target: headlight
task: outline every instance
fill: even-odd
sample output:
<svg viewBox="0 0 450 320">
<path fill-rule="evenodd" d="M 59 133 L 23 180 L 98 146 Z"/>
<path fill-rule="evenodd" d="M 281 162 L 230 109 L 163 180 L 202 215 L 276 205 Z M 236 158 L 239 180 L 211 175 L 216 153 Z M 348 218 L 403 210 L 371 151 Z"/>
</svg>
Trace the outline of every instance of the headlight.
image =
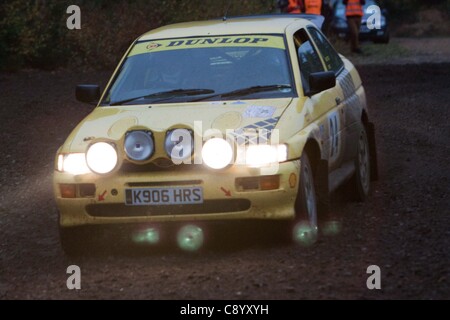
<svg viewBox="0 0 450 320">
<path fill-rule="evenodd" d="M 116 166 L 118 161 L 118 157 L 117 152 L 114 147 L 110 144 L 105 142 L 97 142 L 90 146 L 87 152 L 86 157 L 86 161 L 89 168 L 96 173 L 103 174 L 111 172 Z"/>
<path fill-rule="evenodd" d="M 190 130 L 184 129 L 177 129 L 168 132 L 165 139 L 165 149 L 167 154 L 172 160 L 176 164 L 180 164 L 182 161 L 191 157 L 194 147 L 192 133 Z"/>
<path fill-rule="evenodd" d="M 266 166 L 277 163 L 287 161 L 287 146 L 283 144 L 279 145 L 248 145 L 246 153 L 246 164 L 251 167 L 261 167 Z"/>
<path fill-rule="evenodd" d="M 86 155 L 83 153 L 73 153 L 69 154 L 62 154 L 58 155 L 58 160 L 57 167 L 57 171 L 69 173 L 75 175 L 90 173 L 89 169 L 86 162 Z"/>
<path fill-rule="evenodd" d="M 152 138 L 151 133 L 143 131 L 133 131 L 128 133 L 125 139 L 124 145 L 125 151 L 128 157 L 133 160 L 138 161 L 142 161 L 146 160 L 150 158 L 154 151 L 154 143 Z"/>
<path fill-rule="evenodd" d="M 232 162 L 233 154 L 233 150 L 230 144 L 225 140 L 221 138 L 213 138 L 208 140 L 207 140 L 203 146 L 202 151 L 202 158 L 206 165 L 214 169 L 221 169 L 225 167 Z"/>
</svg>

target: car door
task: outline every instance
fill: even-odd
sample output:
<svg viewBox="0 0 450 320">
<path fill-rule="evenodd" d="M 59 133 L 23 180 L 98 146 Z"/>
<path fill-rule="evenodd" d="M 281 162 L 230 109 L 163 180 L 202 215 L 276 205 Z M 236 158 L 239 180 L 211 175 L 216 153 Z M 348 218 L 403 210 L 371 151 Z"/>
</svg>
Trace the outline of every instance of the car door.
<svg viewBox="0 0 450 320">
<path fill-rule="evenodd" d="M 340 166 L 343 159 L 344 150 L 343 145 L 345 138 L 343 134 L 345 126 L 345 117 L 343 117 L 342 94 L 337 85 L 336 87 L 316 94 L 309 97 L 309 102 L 313 105 L 314 111 L 314 118 L 317 119 L 322 137 L 322 142 L 326 157 L 329 163 L 329 169 L 332 170 Z M 297 49 L 300 70 L 303 89 L 306 95 L 309 90 L 308 80 L 310 73 L 327 71 L 327 67 L 316 46 L 311 36 L 305 29 L 301 29 L 294 34 L 294 39 Z"/>
<path fill-rule="evenodd" d="M 358 121 L 358 113 L 354 111 L 352 103 L 355 89 L 349 71 L 345 69 L 344 64 L 339 55 L 321 32 L 317 29 L 313 27 L 308 27 L 308 31 L 322 57 L 327 71 L 333 71 L 336 76 L 336 88 L 340 88 L 336 93 L 336 101 L 338 104 L 339 113 L 342 119 L 344 125 L 341 134 L 343 144 L 342 147 L 342 161 L 345 162 L 354 158 L 355 146 L 356 146 L 355 135 L 355 128 Z"/>
</svg>

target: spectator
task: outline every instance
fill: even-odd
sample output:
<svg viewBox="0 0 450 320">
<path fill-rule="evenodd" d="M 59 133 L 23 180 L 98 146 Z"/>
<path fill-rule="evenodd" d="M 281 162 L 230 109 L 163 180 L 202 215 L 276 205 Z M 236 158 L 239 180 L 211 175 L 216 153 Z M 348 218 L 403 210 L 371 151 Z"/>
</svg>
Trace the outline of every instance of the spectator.
<svg viewBox="0 0 450 320">
<path fill-rule="evenodd" d="M 304 0 L 304 6 L 305 10 L 304 13 L 309 14 L 321 15 L 322 7 L 322 0 Z"/>
<path fill-rule="evenodd" d="M 288 13 L 302 13 L 304 10 L 304 0 L 289 0 L 289 2 L 287 10 Z"/>
<path fill-rule="evenodd" d="M 288 9 L 286 10 L 290 13 L 300 13 L 313 14 L 320 15 L 321 13 L 322 4 L 322 0 L 289 0 Z"/>
<path fill-rule="evenodd" d="M 363 12 L 363 5 L 365 4 L 365 0 L 344 0 L 343 2 L 346 7 L 346 16 L 349 29 L 351 48 L 352 52 L 362 54 L 362 50 L 360 49 L 359 42 L 359 34 Z"/>
<path fill-rule="evenodd" d="M 325 19 L 322 27 L 322 31 L 327 35 L 329 34 L 330 24 L 333 17 L 333 12 L 334 0 L 323 0 L 322 11 L 322 17 L 323 15 Z"/>
</svg>

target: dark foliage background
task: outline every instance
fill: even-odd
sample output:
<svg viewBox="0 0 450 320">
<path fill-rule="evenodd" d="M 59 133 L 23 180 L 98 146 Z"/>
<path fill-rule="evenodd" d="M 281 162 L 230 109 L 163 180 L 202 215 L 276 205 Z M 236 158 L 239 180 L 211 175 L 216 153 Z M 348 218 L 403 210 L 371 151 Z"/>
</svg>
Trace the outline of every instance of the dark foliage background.
<svg viewBox="0 0 450 320">
<path fill-rule="evenodd" d="M 15 70 L 25 67 L 48 69 L 59 67 L 78 67 L 111 68 L 116 64 L 126 49 L 136 37 L 153 28 L 170 23 L 193 20 L 201 20 L 222 17 L 227 0 L 137 0 L 133 1 L 113 0 L 5 0 L 0 2 L 0 70 Z M 415 22 L 419 8 L 437 6 L 443 10 L 450 10 L 450 0 L 385 0 L 380 2 L 390 10 L 391 16 L 403 21 Z M 274 11 L 276 0 L 232 0 L 229 15 L 241 15 L 259 13 L 268 13 Z M 67 30 L 66 19 L 70 16 L 66 12 L 67 7 L 73 4 L 81 7 L 81 30 Z"/>
</svg>

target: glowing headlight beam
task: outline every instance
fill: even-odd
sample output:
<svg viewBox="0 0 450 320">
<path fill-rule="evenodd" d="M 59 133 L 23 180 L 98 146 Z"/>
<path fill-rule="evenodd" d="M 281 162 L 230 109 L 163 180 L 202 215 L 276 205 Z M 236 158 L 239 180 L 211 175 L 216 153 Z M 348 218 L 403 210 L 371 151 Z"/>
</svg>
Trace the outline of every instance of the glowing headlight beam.
<svg viewBox="0 0 450 320">
<path fill-rule="evenodd" d="M 89 173 L 91 172 L 88 167 L 86 161 L 86 155 L 83 153 L 72 153 L 70 154 L 61 154 L 58 156 L 57 167 L 58 171 L 63 172 L 69 173 L 75 175 L 79 175 Z"/>
<path fill-rule="evenodd" d="M 246 156 L 246 164 L 251 167 L 258 167 L 269 166 L 267 165 L 283 162 L 287 160 L 287 146 L 283 144 L 279 145 L 251 145 L 247 147 Z"/>
<path fill-rule="evenodd" d="M 233 151 L 232 147 L 226 140 L 219 138 L 214 138 L 207 140 L 203 146 L 202 151 L 202 157 L 205 164 L 210 167 L 214 169 L 221 169 L 225 167 L 230 164 L 233 158 Z"/>
<path fill-rule="evenodd" d="M 100 174 L 105 174 L 111 172 L 116 166 L 118 161 L 118 157 L 116 149 L 110 144 L 105 142 L 97 142 L 90 146 L 87 152 L 86 157 L 86 161 L 89 168 L 94 172 Z"/>
</svg>

